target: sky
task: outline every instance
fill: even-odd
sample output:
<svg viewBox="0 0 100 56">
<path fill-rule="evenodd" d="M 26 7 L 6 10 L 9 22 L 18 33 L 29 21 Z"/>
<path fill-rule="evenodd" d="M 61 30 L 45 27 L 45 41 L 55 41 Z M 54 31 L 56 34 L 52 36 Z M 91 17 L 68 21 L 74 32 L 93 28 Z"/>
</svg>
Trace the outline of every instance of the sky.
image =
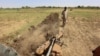
<svg viewBox="0 0 100 56">
<path fill-rule="evenodd" d="M 40 6 L 64 6 L 62 7 L 67 6 L 73 6 L 71 7 L 80 5 L 83 6 L 99 6 L 100 8 L 100 0 L 0 0 L 0 7 L 9 8 L 7 7 L 13 8 L 14 6 L 14 8 L 18 7 L 27 6 L 33 7 Z"/>
</svg>

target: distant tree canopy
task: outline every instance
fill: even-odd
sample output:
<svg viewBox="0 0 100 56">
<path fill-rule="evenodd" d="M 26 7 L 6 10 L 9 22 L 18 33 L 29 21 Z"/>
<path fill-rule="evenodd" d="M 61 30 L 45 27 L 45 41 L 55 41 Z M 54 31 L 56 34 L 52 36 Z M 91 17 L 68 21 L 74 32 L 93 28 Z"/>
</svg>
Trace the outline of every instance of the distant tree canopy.
<svg viewBox="0 0 100 56">
<path fill-rule="evenodd" d="M 100 7 L 98 6 L 85 6 L 87 7 L 83 6 L 77 6 L 76 8 L 88 9 L 100 9 Z"/>
<path fill-rule="evenodd" d="M 80 6 L 80 5 L 76 7 L 69 7 L 72 11 L 74 8 L 85 9 L 100 9 L 100 7 L 98 6 Z M 27 6 L 23 6 L 20 8 L 6 8 L 0 7 L 0 9 L 27 9 L 34 8 L 34 7 Z M 62 8 L 64 7 L 56 6 L 38 6 L 36 7 L 35 8 Z"/>
<path fill-rule="evenodd" d="M 25 6 L 20 7 L 23 9 L 28 9 L 33 7 Z"/>
<path fill-rule="evenodd" d="M 58 6 L 59 7 L 55 6 L 39 6 L 35 8 L 62 8 Z"/>
</svg>

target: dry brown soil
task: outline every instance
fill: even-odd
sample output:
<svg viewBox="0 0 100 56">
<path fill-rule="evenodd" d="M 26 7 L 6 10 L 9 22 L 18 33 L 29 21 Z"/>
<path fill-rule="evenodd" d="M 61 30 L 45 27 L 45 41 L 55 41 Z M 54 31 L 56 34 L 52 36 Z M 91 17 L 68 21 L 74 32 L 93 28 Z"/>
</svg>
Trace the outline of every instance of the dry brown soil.
<svg viewBox="0 0 100 56">
<path fill-rule="evenodd" d="M 88 21 L 83 21 L 84 18 L 78 18 L 72 17 L 68 17 L 66 23 L 66 25 L 64 29 L 64 35 L 61 41 L 62 41 L 67 45 L 63 45 L 62 48 L 63 52 L 63 56 L 93 56 L 92 52 L 94 49 L 100 45 L 100 20 Z M 8 44 L 10 43 L 7 44 L 10 46 L 11 46 L 16 49 L 18 53 L 22 56 L 31 56 L 34 51 L 39 45 L 43 44 L 46 40 L 46 38 L 45 37 L 48 32 L 49 34 L 53 35 L 57 34 L 58 30 L 58 26 L 59 27 L 57 22 L 59 22 L 59 15 L 56 13 L 54 13 L 48 16 L 47 17 L 43 22 L 36 27 L 32 26 L 20 36 L 13 40 L 13 43 Z"/>
</svg>

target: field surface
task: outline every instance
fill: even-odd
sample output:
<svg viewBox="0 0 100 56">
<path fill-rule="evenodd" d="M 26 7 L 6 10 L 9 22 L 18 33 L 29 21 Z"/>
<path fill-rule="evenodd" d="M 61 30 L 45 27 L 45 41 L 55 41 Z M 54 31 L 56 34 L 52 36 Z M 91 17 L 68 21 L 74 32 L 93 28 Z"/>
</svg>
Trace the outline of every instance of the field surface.
<svg viewBox="0 0 100 56">
<path fill-rule="evenodd" d="M 1 9 L 0 12 L 0 38 L 4 37 L 2 36 L 14 35 L 19 34 L 26 30 L 27 29 L 32 25 L 36 26 L 38 24 L 45 19 L 46 16 L 53 12 L 60 12 L 60 10 L 59 9 L 55 9 L 51 10 L 53 9 L 44 8 L 44 9 L 35 8 L 33 9 Z"/>
<path fill-rule="evenodd" d="M 43 28 L 44 29 L 48 30 L 47 29 L 51 31 L 51 30 L 53 31 L 56 29 L 52 27 L 54 26 L 53 22 L 58 22 L 54 20 L 52 23 L 52 19 L 56 18 L 56 16 L 52 16 L 54 15 L 52 13 L 56 12 L 59 13 L 60 16 L 63 9 L 61 8 L 35 8 L 33 9 L 4 9 L 0 10 L 0 42 L 3 43 L 7 44 L 7 45 L 11 46 L 17 50 L 20 55 L 21 53 L 21 56 L 30 56 L 30 55 L 34 49 L 35 48 L 31 49 L 29 49 L 33 47 L 32 46 L 36 47 L 36 45 L 41 45 L 38 43 L 43 43 L 43 40 L 45 43 L 44 36 L 44 35 L 46 31 L 43 31 L 42 33 Z M 62 42 L 63 40 L 66 45 L 67 43 L 67 47 L 65 46 L 62 47 L 62 48 L 64 55 L 65 56 L 91 56 L 93 55 L 92 52 L 96 47 L 100 45 L 100 9 L 74 9 L 71 11 L 70 12 L 70 8 L 68 11 L 66 25 L 64 29 L 64 38 L 62 38 Z M 45 25 L 37 26 L 42 23 L 43 23 L 45 22 L 51 25 L 46 25 L 49 27 L 43 26 Z M 31 28 L 36 28 L 34 27 L 38 28 L 34 31 L 34 29 L 31 29 L 31 32 L 30 29 Z M 51 13 L 51 16 L 49 17 L 46 16 L 50 15 Z M 61 16 L 58 17 L 61 18 Z M 47 20 L 44 19 L 49 19 Z M 28 51 L 26 52 L 23 51 Z M 53 29 L 50 29 L 51 28 Z M 35 44 L 36 43 L 38 44 Z"/>
</svg>

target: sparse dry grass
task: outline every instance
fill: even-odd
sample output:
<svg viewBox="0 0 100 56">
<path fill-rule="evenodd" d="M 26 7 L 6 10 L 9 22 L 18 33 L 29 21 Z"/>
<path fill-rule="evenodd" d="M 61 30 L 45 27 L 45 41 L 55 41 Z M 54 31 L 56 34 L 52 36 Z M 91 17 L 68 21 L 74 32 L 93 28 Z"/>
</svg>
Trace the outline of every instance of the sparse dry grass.
<svg viewBox="0 0 100 56">
<path fill-rule="evenodd" d="M 78 20 L 90 21 L 98 21 L 99 20 L 100 22 L 100 9 L 73 9 L 73 11 L 70 11 L 69 14 L 70 17 L 76 17 L 83 18 Z"/>
<path fill-rule="evenodd" d="M 60 10 L 59 9 L 55 9 L 41 8 L 43 9 L 37 8 L 33 8 L 35 9 L 14 9 L 6 10 L 8 9 L 2 10 L 0 10 L 0 38 L 4 36 L 12 35 L 13 34 L 17 32 L 17 33 L 21 33 L 27 29 L 32 25 L 36 26 L 37 25 L 42 21 L 44 20 L 46 16 L 53 12 L 60 12 Z"/>
</svg>

